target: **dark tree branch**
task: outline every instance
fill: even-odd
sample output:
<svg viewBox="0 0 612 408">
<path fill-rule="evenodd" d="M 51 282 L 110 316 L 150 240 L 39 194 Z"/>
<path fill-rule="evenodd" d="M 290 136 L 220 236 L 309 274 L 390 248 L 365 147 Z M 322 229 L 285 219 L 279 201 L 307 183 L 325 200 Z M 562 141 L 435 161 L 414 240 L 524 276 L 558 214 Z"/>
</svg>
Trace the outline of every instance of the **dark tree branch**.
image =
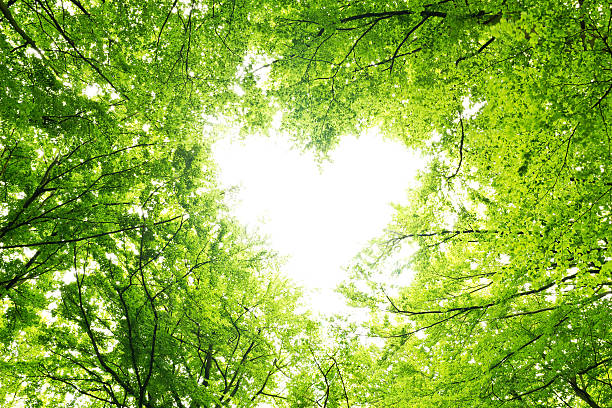
<svg viewBox="0 0 612 408">
<path fill-rule="evenodd" d="M 586 390 L 579 387 L 576 380 L 576 376 L 569 377 L 567 380 L 575 394 L 587 404 L 592 408 L 601 408 L 592 398 L 590 394 Z"/>
<path fill-rule="evenodd" d="M 96 357 L 102 369 L 110 375 L 114 380 L 119 385 L 130 394 L 134 395 L 134 391 L 130 385 L 119 376 L 119 374 L 108 365 L 100 350 L 95 336 L 91 328 L 91 324 L 88 317 L 88 314 L 84 307 L 83 292 L 82 287 L 85 276 L 83 275 L 79 276 L 77 273 L 76 277 L 76 281 L 78 292 L 78 306 L 83 323 L 84 328 L 93 348 Z"/>
<path fill-rule="evenodd" d="M 86 16 L 91 17 L 90 13 L 88 12 L 80 2 L 79 0 L 69 0 L 69 1 L 82 11 Z"/>
<path fill-rule="evenodd" d="M 136 225 L 138 226 L 127 227 L 111 231 L 104 232 L 83 237 L 76 238 L 63 240 L 51 241 L 43 241 L 27 244 L 8 245 L 0 248 L 1 249 L 28 248 L 32 247 L 36 247 L 48 245 L 63 244 L 73 243 L 91 239 L 114 234 L 124 232 L 130 231 L 142 228 L 144 225 Z M 169 219 L 165 220 L 154 223 L 153 225 L 159 225 L 171 222 L 183 218 L 183 214 Z"/>
<path fill-rule="evenodd" d="M 396 10 L 398 11 L 377 12 L 365 13 L 348 17 L 340 20 L 341 23 L 346 23 L 352 21 L 370 18 L 374 18 L 385 19 L 400 16 L 417 14 L 411 10 Z M 445 18 L 448 14 L 444 12 L 434 11 L 428 11 L 426 10 L 419 13 L 420 16 L 424 18 L 434 17 Z"/>
<path fill-rule="evenodd" d="M 72 39 L 68 35 L 65 31 L 62 26 L 57 20 L 54 15 L 53 11 L 44 4 L 39 0 L 37 1 L 45 11 L 50 20 L 60 34 L 68 43 L 74 50 L 82 60 L 86 62 L 94 71 L 117 92 L 121 94 L 125 99 L 129 100 L 129 98 L 117 87 L 114 84 L 101 70 L 97 65 L 93 63 L 91 59 L 85 56 L 78 48 Z"/>
<path fill-rule="evenodd" d="M 459 150 L 459 162 L 457 168 L 454 173 L 446 178 L 447 182 L 448 181 L 457 175 L 461 167 L 463 159 L 463 149 L 465 136 L 464 129 L 464 125 L 463 120 L 461 115 L 460 114 L 459 119 L 461 131 L 461 136 Z"/>
<path fill-rule="evenodd" d="M 38 47 L 32 38 L 24 31 L 16 21 L 13 16 L 9 9 L 10 4 L 8 5 L 2 0 L 0 0 L 0 10 L 11 26 L 26 42 L 29 46 L 33 48 L 41 57 L 44 55 Z"/>
<path fill-rule="evenodd" d="M 330 357 L 334 363 L 335 366 L 341 381 L 342 386 L 343 390 L 343 394 L 346 402 L 347 408 L 350 408 L 349 400 L 345 384 L 339 365 L 336 360 L 334 356 L 330 356 Z"/>
<path fill-rule="evenodd" d="M 610 84 L 610 85 L 605 92 L 595 104 L 591 106 L 591 110 L 592 109 L 600 105 L 612 90 L 612 84 Z"/>
<path fill-rule="evenodd" d="M 551 379 L 547 382 L 540 386 L 532 389 L 523 393 L 515 395 L 509 401 L 516 400 L 522 401 L 522 397 L 526 396 L 546 388 L 553 384 L 556 380 L 557 380 L 558 376 L 558 374 Z"/>
<path fill-rule="evenodd" d="M 490 39 L 474 53 L 470 55 L 461 57 L 456 60 L 455 65 L 458 66 L 458 64 L 462 61 L 479 54 L 483 51 L 497 38 L 493 36 L 491 39 Z"/>
<path fill-rule="evenodd" d="M 161 38 L 161 36 L 168 21 L 174 8 L 175 8 L 179 0 L 175 0 L 171 7 L 170 8 L 162 25 L 158 34 L 156 45 L 156 60 L 157 58 L 157 51 L 158 51 Z"/>
<path fill-rule="evenodd" d="M 398 55 L 400 50 L 404 44 L 413 33 L 423 24 L 427 21 L 430 16 L 426 15 L 427 16 L 424 16 L 422 20 L 411 29 L 408 32 L 398 46 L 395 51 L 391 59 L 391 63 L 388 69 L 390 74 L 391 74 L 394 66 L 395 61 Z"/>
</svg>

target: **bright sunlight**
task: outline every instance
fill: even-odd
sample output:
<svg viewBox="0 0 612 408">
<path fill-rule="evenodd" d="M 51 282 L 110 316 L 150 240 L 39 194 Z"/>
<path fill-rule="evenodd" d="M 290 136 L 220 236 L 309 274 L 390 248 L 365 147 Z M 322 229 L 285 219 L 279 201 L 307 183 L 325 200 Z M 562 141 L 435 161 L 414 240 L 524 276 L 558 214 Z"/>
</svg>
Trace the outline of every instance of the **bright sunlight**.
<svg viewBox="0 0 612 408">
<path fill-rule="evenodd" d="M 267 237 L 272 248 L 289 258 L 283 271 L 311 292 L 313 309 L 322 312 L 336 312 L 344 303 L 341 297 L 334 292 L 335 287 L 346 278 L 344 267 L 351 261 L 352 257 L 372 239 L 382 233 L 393 213 L 392 203 L 404 202 L 406 189 L 413 183 L 418 170 L 425 163 L 420 157 L 398 142 L 386 141 L 375 131 L 371 131 L 358 138 L 344 138 L 330 156 L 330 161 L 318 166 L 312 155 L 293 148 L 289 140 L 278 136 L 254 137 L 241 141 L 224 138 L 214 146 L 215 157 L 221 170 L 221 183 L 226 187 L 239 186 L 233 213 L 240 221 L 251 229 Z"/>
</svg>

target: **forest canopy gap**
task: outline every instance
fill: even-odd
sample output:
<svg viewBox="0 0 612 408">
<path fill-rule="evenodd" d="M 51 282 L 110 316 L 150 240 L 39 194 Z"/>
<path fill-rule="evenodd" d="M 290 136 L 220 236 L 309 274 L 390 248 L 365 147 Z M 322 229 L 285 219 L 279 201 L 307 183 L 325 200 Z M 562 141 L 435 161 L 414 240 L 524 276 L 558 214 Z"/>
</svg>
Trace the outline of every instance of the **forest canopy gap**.
<svg viewBox="0 0 612 408">
<path fill-rule="evenodd" d="M 611 119 L 612 63 L 610 3 L 597 0 L 554 2 L 536 0 L 394 1 L 264 0 L 195 1 L 0 0 L 0 343 L 0 405 L 8 407 L 390 407 L 607 407 L 612 399 L 611 290 Z M 369 310 L 370 319 L 359 327 L 338 316 L 324 322 L 303 311 L 300 290 L 284 276 L 279 258 L 258 237 L 248 234 L 227 208 L 212 154 L 214 126 L 238 128 L 245 138 L 267 133 L 278 111 L 283 113 L 277 131 L 297 147 L 325 157 L 345 139 L 376 126 L 388 138 L 431 157 L 406 205 L 396 205 L 391 223 L 356 255 L 339 290 L 351 305 Z M 265 87 L 259 86 L 255 59 L 244 67 L 249 55 L 271 56 Z M 415 279 L 393 291 L 386 283 L 410 269 Z M 463 101 L 481 107 L 471 114 Z"/>
</svg>

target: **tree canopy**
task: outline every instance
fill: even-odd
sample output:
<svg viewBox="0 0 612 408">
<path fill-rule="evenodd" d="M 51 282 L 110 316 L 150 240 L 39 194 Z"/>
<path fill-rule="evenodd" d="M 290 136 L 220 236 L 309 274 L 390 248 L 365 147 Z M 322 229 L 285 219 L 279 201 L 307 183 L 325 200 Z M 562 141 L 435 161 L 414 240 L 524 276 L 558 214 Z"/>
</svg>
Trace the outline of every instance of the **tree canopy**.
<svg viewBox="0 0 612 408">
<path fill-rule="evenodd" d="M 610 36 L 612 13 L 609 3 L 596 0 L 561 2 L 507 0 L 431 1 L 183 1 L 155 2 L 0 0 L 0 311 L 0 405 L 12 407 L 359 407 L 605 407 L 612 399 L 612 308 L 611 145 L 608 123 L 612 85 Z M 349 280 L 340 288 L 352 305 L 370 308 L 372 318 L 363 325 L 376 344 L 362 341 L 354 324 L 316 321 L 302 310 L 299 290 L 283 277 L 277 257 L 256 237 L 248 236 L 227 210 L 211 153 L 210 117 L 241 125 L 245 134 L 264 130 L 281 111 L 283 131 L 299 145 L 326 155 L 340 140 L 372 127 L 429 157 L 406 206 L 396 205 L 393 223 L 354 259 Z M 392 287 L 397 274 L 412 274 L 409 286 Z"/>
</svg>

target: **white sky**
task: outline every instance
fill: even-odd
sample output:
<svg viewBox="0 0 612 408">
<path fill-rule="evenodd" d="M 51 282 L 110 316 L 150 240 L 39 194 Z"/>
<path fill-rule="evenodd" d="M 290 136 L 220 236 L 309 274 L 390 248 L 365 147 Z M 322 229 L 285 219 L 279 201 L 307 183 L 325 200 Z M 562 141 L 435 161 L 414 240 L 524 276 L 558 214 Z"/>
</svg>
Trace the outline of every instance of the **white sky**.
<svg viewBox="0 0 612 408">
<path fill-rule="evenodd" d="M 220 181 L 224 187 L 239 186 L 233 213 L 249 229 L 267 237 L 272 248 L 289 258 L 284 270 L 287 275 L 307 289 L 311 296 L 312 310 L 316 312 L 331 313 L 339 311 L 343 305 L 341 297 L 334 293 L 334 288 L 345 279 L 344 267 L 373 238 L 379 235 L 391 220 L 393 210 L 389 203 L 405 202 L 405 191 L 413 181 L 417 170 L 424 163 L 401 144 L 382 140 L 374 130 L 357 138 L 345 137 L 331 155 L 331 161 L 319 166 L 311 154 L 303 154 L 292 148 L 288 138 L 280 136 L 250 136 L 244 141 L 235 141 L 225 138 L 215 144 L 214 153 L 220 167 Z"/>
</svg>

